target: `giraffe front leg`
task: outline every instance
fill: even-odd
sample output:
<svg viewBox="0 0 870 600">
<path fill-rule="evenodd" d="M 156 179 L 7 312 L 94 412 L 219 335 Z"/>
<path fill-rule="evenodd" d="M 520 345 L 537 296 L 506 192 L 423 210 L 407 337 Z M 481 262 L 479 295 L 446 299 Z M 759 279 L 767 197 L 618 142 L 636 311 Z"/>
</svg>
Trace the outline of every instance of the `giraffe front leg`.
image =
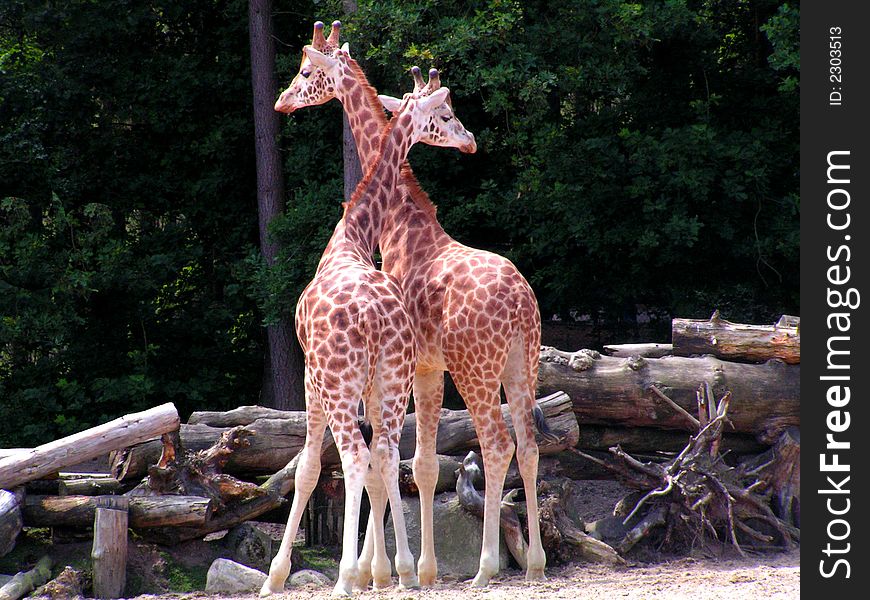
<svg viewBox="0 0 870 600">
<path fill-rule="evenodd" d="M 438 464 L 436 454 L 436 440 L 443 395 L 444 376 L 442 371 L 417 371 L 414 380 L 413 387 L 417 420 L 416 427 L 416 450 L 412 465 L 414 478 L 419 491 L 421 539 L 421 552 L 417 567 L 419 584 L 423 586 L 434 586 L 437 575 L 437 563 L 434 546 L 433 517 L 434 494 L 438 476 Z"/>
<path fill-rule="evenodd" d="M 322 409 L 317 401 L 311 401 L 309 396 L 306 439 L 305 445 L 300 455 L 295 476 L 295 491 L 287 526 L 278 553 L 271 563 L 268 577 L 260 591 L 260 596 L 263 597 L 283 592 L 285 583 L 291 567 L 291 553 L 303 512 L 319 478 L 321 467 L 320 454 L 323 435 L 326 425 Z"/>
</svg>

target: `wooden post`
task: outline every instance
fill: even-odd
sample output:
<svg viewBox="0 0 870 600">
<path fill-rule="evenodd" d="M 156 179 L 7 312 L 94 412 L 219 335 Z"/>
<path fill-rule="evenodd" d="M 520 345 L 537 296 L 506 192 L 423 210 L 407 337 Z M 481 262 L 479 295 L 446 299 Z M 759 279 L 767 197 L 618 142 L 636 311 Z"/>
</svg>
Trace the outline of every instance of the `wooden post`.
<svg viewBox="0 0 870 600">
<path fill-rule="evenodd" d="M 92 553 L 93 567 L 93 588 L 95 598 L 121 598 L 125 589 L 126 577 L 128 522 L 128 498 L 121 496 L 106 496 L 100 498 L 100 505 L 96 510 L 94 522 L 94 537 Z"/>
<path fill-rule="evenodd" d="M 178 428 L 180 421 L 177 411 L 172 403 L 167 403 L 149 410 L 124 416 L 104 424 L 22 452 L 18 452 L 0 459 L 0 488 L 8 489 L 56 472 L 62 467 L 77 464 L 109 453 L 110 451 L 139 443 Z"/>
</svg>

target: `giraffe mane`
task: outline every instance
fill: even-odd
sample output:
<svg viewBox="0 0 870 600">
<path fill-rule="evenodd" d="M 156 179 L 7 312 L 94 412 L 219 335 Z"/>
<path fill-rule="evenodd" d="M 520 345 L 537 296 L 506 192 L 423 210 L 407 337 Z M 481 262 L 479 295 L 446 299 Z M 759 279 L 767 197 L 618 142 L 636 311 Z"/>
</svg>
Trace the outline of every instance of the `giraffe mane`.
<svg viewBox="0 0 870 600">
<path fill-rule="evenodd" d="M 386 124 L 382 129 L 378 139 L 376 157 L 362 179 L 357 185 L 349 201 L 343 203 L 344 211 L 345 216 L 357 205 L 372 181 L 384 154 L 387 139 L 389 136 L 397 121 L 396 114 Z"/>
<path fill-rule="evenodd" d="M 385 126 L 391 128 L 393 124 L 389 123 L 377 94 L 377 90 L 371 85 L 359 64 L 351 57 L 347 55 L 347 63 L 355 79 L 361 84 L 365 98 L 378 123 L 378 128 L 383 132 L 378 142 L 378 150 L 377 163 L 382 159 L 384 134 L 388 134 L 390 130 L 385 130 Z M 406 159 L 400 167 L 400 182 L 406 188 L 408 195 L 417 206 L 425 213 L 435 218 L 437 208 L 428 195 L 422 188 Z M 362 193 L 358 185 L 349 202 L 344 203 L 346 213 L 358 200 L 357 192 Z M 366 185 L 371 180 L 366 173 Z"/>
</svg>

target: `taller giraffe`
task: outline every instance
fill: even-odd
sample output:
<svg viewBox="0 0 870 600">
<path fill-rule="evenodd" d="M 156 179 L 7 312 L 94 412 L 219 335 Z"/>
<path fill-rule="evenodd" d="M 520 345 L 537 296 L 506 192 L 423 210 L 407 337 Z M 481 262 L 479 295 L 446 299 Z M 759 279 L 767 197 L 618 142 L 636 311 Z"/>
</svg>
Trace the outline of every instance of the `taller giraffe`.
<svg viewBox="0 0 870 600">
<path fill-rule="evenodd" d="M 504 479 L 515 448 L 500 412 L 499 387 L 503 385 L 517 436 L 516 453 L 527 501 L 529 538 L 527 580 L 543 579 L 546 559 L 541 543 L 536 489 L 539 451 L 534 437 L 532 414 L 540 344 L 540 313 L 532 288 L 510 261 L 496 254 L 464 246 L 451 238 L 437 222 L 435 207 L 418 184 L 407 162 L 402 165 L 400 185 L 392 190 L 380 243 L 384 269 L 399 280 L 417 337 L 418 359 L 413 388 L 417 418 L 416 446 L 413 467 L 421 505 L 421 555 L 417 566 L 421 585 L 433 585 L 437 574 L 432 517 L 433 494 L 437 480 L 436 438 L 443 393 L 443 371 L 449 371 L 470 412 L 480 442 L 486 474 L 484 531 L 479 570 L 471 584 L 486 586 L 499 567 L 499 515 Z M 344 107 L 365 169 L 375 162 L 374 139 L 386 120 L 379 104 L 359 91 L 370 87 L 361 70 L 354 70 L 354 77 L 337 80 L 315 70 L 305 73 L 309 66 L 304 58 L 300 72 L 276 103 L 276 109 L 288 113 L 302 107 L 320 104 L 337 97 Z M 438 88 L 437 79 L 429 84 L 428 93 Z M 415 74 L 419 91 L 423 79 Z"/>
<path fill-rule="evenodd" d="M 287 529 L 260 595 L 280 592 L 290 569 L 290 553 L 302 513 L 320 472 L 320 442 L 328 423 L 340 453 L 346 489 L 343 549 L 335 595 L 349 595 L 357 578 L 357 536 L 360 502 L 364 481 L 372 497 L 373 513 L 383 519 L 385 501 L 382 494 L 384 486 L 393 510 L 397 547 L 396 566 L 402 586 L 417 586 L 405 528 L 398 486 L 399 437 L 409 396 L 414 365 L 415 343 L 410 319 L 403 305 L 401 290 L 392 276 L 376 269 L 372 257 L 380 238 L 390 190 L 398 184 L 400 169 L 411 146 L 418 141 L 441 146 L 466 147 L 475 140 L 454 117 L 445 102 L 449 92 L 445 87 L 431 94 L 408 94 L 377 142 L 378 159 L 373 162 L 352 197 L 320 261 L 315 278 L 302 293 L 296 311 L 297 334 L 306 356 L 306 401 L 308 413 L 306 439 L 296 472 L 296 489 Z M 355 64 L 340 49 L 328 56 L 306 46 L 306 61 L 337 80 L 350 77 Z M 362 399 L 373 430 L 371 449 L 367 448 L 357 423 L 358 400 Z M 371 566 L 389 578 L 389 561 L 383 560 Z M 322 26 L 315 29 L 315 39 L 322 38 Z M 369 462 L 376 468 L 367 478 Z"/>
</svg>

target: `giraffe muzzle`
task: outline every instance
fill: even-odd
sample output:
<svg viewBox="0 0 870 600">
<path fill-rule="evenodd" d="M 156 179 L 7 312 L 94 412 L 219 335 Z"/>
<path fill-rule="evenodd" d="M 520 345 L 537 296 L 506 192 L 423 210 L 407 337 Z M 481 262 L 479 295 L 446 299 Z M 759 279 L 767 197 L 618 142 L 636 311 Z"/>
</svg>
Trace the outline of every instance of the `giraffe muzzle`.
<svg viewBox="0 0 870 600">
<path fill-rule="evenodd" d="M 470 142 L 460 147 L 459 150 L 464 153 L 475 153 L 477 149 L 476 141 L 474 135 L 470 132 L 468 132 L 468 137 L 470 138 Z"/>
</svg>

